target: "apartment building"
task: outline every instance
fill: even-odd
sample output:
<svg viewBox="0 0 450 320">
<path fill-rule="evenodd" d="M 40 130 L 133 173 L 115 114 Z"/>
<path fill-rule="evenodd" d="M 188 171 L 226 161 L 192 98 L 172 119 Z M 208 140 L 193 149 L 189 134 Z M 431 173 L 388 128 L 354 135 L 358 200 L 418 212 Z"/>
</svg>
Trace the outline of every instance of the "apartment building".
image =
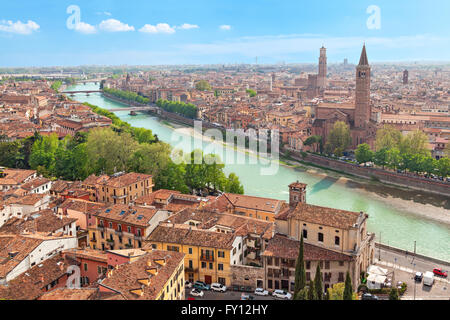
<svg viewBox="0 0 450 320">
<path fill-rule="evenodd" d="M 148 208 L 136 206 L 131 206 L 123 204 L 116 204 L 100 210 L 93 214 L 96 220 L 95 225 L 88 226 L 89 234 L 89 244 L 92 249 L 110 250 L 134 248 L 141 248 L 143 244 L 143 240 L 155 229 L 159 222 L 168 218 L 168 212 L 166 211 L 153 208 Z"/>
<path fill-rule="evenodd" d="M 172 223 L 162 223 L 155 229 L 147 239 L 146 247 L 161 250 L 180 252 L 185 254 L 184 263 L 186 280 L 193 282 L 199 280 L 209 284 L 216 282 L 229 286 L 231 283 L 231 265 L 243 264 L 243 238 L 233 233 L 225 233 L 206 230 L 199 230 L 192 226 L 186 225 L 176 225 Z"/>
<path fill-rule="evenodd" d="M 103 176 L 99 177 L 93 176 L 88 177 L 82 184 L 91 194 L 91 201 L 113 204 L 127 204 L 131 203 L 138 198 L 151 193 L 154 185 L 152 181 L 152 177 L 153 176 L 139 173 L 118 173 L 111 176 Z"/>
</svg>

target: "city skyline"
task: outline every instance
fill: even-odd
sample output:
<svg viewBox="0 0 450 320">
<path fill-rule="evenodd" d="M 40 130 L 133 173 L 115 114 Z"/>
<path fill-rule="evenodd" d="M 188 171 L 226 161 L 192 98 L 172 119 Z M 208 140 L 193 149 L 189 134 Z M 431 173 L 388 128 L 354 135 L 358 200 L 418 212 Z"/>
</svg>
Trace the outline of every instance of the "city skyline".
<svg viewBox="0 0 450 320">
<path fill-rule="evenodd" d="M 415 5 L 401 1 L 390 3 L 386 1 L 342 1 L 338 4 L 322 2 L 310 3 L 303 1 L 284 1 L 280 4 L 273 1 L 251 2 L 237 5 L 234 0 L 224 3 L 197 1 L 187 4 L 177 2 L 160 4 L 152 2 L 138 2 L 123 4 L 103 0 L 93 1 L 62 1 L 55 5 L 47 1 L 27 4 L 23 9 L 12 3 L 3 3 L 0 18 L 0 37 L 4 45 L 0 57 L 2 67 L 106 65 L 181 65 L 255 63 L 258 56 L 258 64 L 297 63 L 317 63 L 317 49 L 324 45 L 327 49 L 329 63 L 340 62 L 347 58 L 349 63 L 357 64 L 361 47 L 364 42 L 371 56 L 371 63 L 384 62 L 425 62 L 450 61 L 448 32 L 450 27 L 445 15 L 450 7 L 449 2 L 436 0 L 432 4 L 413 1 Z"/>
</svg>

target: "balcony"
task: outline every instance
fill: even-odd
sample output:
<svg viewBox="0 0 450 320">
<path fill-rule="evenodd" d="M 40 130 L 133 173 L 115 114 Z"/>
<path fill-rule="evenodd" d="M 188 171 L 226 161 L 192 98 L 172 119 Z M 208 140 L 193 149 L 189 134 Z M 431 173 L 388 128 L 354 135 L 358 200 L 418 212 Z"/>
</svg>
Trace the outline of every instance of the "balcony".
<svg viewBox="0 0 450 320">
<path fill-rule="evenodd" d="M 200 259 L 201 261 L 214 262 L 214 256 L 208 255 L 203 255 L 203 253 L 200 257 Z"/>
<path fill-rule="evenodd" d="M 134 235 L 134 239 L 138 241 L 142 241 L 142 236 L 140 235 Z"/>
<path fill-rule="evenodd" d="M 97 228 L 98 231 L 104 232 L 105 228 L 103 225 L 98 225 Z"/>
<path fill-rule="evenodd" d="M 193 268 L 185 267 L 185 272 L 191 273 L 195 273 L 199 270 L 197 268 Z"/>
<path fill-rule="evenodd" d="M 123 236 L 123 232 L 121 230 L 119 231 L 120 230 L 115 230 L 115 234 L 119 236 Z"/>
<path fill-rule="evenodd" d="M 119 195 L 121 196 L 113 195 L 112 198 L 115 199 L 122 199 L 127 197 L 126 193 L 125 195 Z"/>
</svg>

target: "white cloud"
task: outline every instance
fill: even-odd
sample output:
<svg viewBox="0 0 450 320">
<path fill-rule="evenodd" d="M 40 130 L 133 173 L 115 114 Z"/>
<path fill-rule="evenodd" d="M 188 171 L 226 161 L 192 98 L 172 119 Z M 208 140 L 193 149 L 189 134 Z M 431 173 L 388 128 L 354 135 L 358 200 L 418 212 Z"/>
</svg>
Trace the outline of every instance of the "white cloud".
<svg viewBox="0 0 450 320">
<path fill-rule="evenodd" d="M 199 27 L 198 25 L 185 23 L 184 24 L 176 28 L 181 29 L 187 30 L 192 29 L 198 29 Z"/>
<path fill-rule="evenodd" d="M 0 20 L 0 31 L 11 33 L 26 35 L 28 35 L 39 29 L 41 27 L 35 22 L 30 20 L 29 19 L 27 23 L 23 23 L 20 21 L 15 22 L 2 20 L 1 22 Z"/>
<path fill-rule="evenodd" d="M 133 31 L 136 29 L 132 26 L 128 26 L 130 25 L 123 23 L 118 20 L 114 19 L 107 19 L 109 20 L 105 20 L 100 23 L 99 28 L 104 31 L 111 32 L 124 32 Z"/>
<path fill-rule="evenodd" d="M 221 25 L 219 28 L 222 30 L 229 31 L 227 30 L 231 30 L 231 26 L 229 25 Z"/>
<path fill-rule="evenodd" d="M 176 32 L 175 28 L 172 27 L 166 23 L 158 23 L 156 26 L 148 24 L 144 25 L 139 31 L 145 33 L 157 34 L 159 33 L 172 34 Z"/>
<path fill-rule="evenodd" d="M 97 32 L 97 31 L 96 27 L 84 22 L 78 22 L 80 23 L 76 24 L 74 30 L 81 33 L 86 34 L 93 34 Z"/>
</svg>

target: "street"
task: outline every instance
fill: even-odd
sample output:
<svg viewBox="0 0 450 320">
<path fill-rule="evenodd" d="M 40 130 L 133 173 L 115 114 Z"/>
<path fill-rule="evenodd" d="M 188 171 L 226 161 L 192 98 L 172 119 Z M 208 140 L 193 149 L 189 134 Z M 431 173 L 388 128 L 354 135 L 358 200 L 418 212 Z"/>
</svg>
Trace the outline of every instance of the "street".
<svg viewBox="0 0 450 320">
<path fill-rule="evenodd" d="M 393 272 L 393 285 L 399 281 L 406 282 L 408 286 L 406 291 L 401 300 L 413 300 L 415 296 L 416 300 L 450 300 L 450 284 L 448 279 L 436 276 L 434 284 L 432 287 L 424 286 L 422 282 L 417 282 L 413 279 L 416 272 L 421 272 L 432 271 L 434 268 L 439 267 L 445 270 L 449 269 L 447 266 L 417 258 L 410 254 L 406 255 L 397 253 L 392 251 L 382 250 L 376 249 L 375 264 L 381 267 L 389 270 L 389 272 Z"/>
</svg>

